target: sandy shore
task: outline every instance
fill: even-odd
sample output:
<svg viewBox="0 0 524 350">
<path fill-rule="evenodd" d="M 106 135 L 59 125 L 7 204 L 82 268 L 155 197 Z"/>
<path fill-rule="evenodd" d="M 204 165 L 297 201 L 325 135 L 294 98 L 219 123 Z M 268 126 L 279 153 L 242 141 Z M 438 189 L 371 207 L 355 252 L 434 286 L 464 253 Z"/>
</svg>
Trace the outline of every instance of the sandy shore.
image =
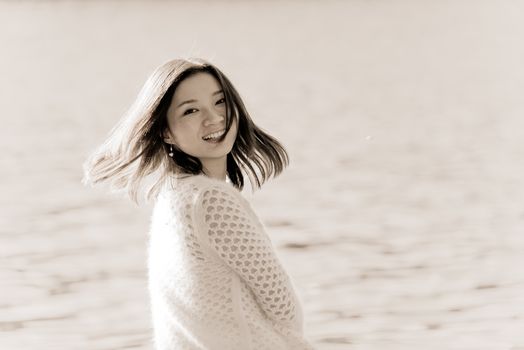
<svg viewBox="0 0 524 350">
<path fill-rule="evenodd" d="M 152 349 L 146 276 L 146 246 L 150 205 L 136 207 L 127 200 L 80 186 L 81 163 L 131 103 L 147 75 L 155 66 L 175 56 L 203 56 L 220 65 L 238 87 L 255 121 L 287 144 L 293 162 L 287 172 L 255 194 L 246 193 L 264 222 L 304 302 L 307 335 L 319 349 L 398 350 L 524 350 L 524 304 L 524 157 L 522 93 L 524 89 L 523 3 L 513 1 L 469 1 L 425 2 L 403 0 L 386 2 L 216 2 L 0 2 L 1 82 L 0 104 L 1 188 L 0 245 L 2 260 L 0 299 L 0 350 L 67 349 L 84 350 Z"/>
</svg>

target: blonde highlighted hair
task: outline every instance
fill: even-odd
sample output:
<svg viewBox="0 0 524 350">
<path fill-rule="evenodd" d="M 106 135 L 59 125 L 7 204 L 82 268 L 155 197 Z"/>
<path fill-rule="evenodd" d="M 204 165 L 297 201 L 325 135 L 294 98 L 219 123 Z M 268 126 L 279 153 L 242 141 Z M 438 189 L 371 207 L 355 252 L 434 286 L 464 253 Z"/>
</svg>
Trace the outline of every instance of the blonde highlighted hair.
<svg viewBox="0 0 524 350">
<path fill-rule="evenodd" d="M 186 78 L 198 72 L 210 73 L 221 85 L 226 102 L 226 132 L 222 137 L 229 131 L 234 117 L 238 122 L 238 133 L 233 147 L 227 158 L 227 174 L 234 185 L 241 190 L 244 185 L 244 172 L 248 175 L 253 188 L 259 187 L 268 179 L 281 173 L 289 161 L 287 153 L 282 145 L 274 138 L 256 126 L 250 117 L 237 91 L 227 77 L 216 67 L 210 63 L 201 59 L 174 59 L 156 68 L 146 81 L 132 106 L 112 130 L 104 143 L 94 151 L 84 164 L 84 173 L 83 184 L 90 185 L 107 182 L 113 191 L 125 191 L 135 203 L 143 181 L 151 175 L 156 176 L 146 195 L 147 200 L 157 195 L 164 182 L 173 174 L 203 174 L 201 160 L 185 153 L 174 145 L 173 157 L 168 156 L 169 145 L 163 141 L 163 132 L 167 127 L 167 111 L 178 84 Z"/>
</svg>

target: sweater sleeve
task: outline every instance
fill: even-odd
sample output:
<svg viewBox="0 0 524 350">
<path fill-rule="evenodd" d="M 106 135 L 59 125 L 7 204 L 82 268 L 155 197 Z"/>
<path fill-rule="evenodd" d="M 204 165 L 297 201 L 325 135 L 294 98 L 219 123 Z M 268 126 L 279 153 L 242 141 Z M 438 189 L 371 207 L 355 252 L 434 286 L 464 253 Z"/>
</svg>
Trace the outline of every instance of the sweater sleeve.
<svg viewBox="0 0 524 350">
<path fill-rule="evenodd" d="M 232 193 L 235 189 L 227 189 L 217 186 L 206 189 L 202 192 L 196 206 L 200 211 L 199 215 L 201 219 L 202 231 L 207 244 L 220 258 L 224 263 L 237 273 L 240 277 L 250 288 L 256 297 L 258 303 L 269 319 L 287 328 L 302 331 L 302 317 L 300 305 L 288 276 L 274 252 L 273 246 L 262 225 L 246 200 L 241 197 L 240 193 Z"/>
</svg>

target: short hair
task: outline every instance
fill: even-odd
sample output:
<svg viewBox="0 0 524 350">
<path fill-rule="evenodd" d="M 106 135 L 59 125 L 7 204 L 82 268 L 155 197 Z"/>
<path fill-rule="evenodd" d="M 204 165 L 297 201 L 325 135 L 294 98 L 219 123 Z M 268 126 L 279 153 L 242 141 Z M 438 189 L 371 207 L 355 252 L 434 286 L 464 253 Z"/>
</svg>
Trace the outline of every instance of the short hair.
<svg viewBox="0 0 524 350">
<path fill-rule="evenodd" d="M 173 157 L 168 157 L 169 145 L 163 141 L 163 134 L 167 126 L 167 112 L 176 89 L 182 81 L 197 73 L 203 72 L 211 75 L 219 82 L 224 95 L 226 107 L 226 133 L 220 137 L 222 141 L 232 125 L 233 117 L 237 119 L 238 133 L 231 151 L 227 156 L 227 174 L 233 185 L 240 189 L 244 186 L 244 172 L 248 176 L 253 189 L 258 188 L 271 177 L 278 176 L 289 163 L 288 154 L 279 141 L 254 124 L 238 92 L 228 78 L 217 67 L 202 59 L 174 59 L 156 68 L 147 80 L 132 106 L 110 133 L 106 140 L 88 159 L 84 164 L 84 184 L 95 184 L 107 181 L 114 191 L 126 191 L 132 200 L 137 201 L 138 191 L 143 179 L 153 174 L 159 175 L 147 192 L 147 199 L 157 194 L 163 182 L 173 174 L 203 174 L 203 168 L 199 159 L 184 152 L 173 144 Z"/>
</svg>

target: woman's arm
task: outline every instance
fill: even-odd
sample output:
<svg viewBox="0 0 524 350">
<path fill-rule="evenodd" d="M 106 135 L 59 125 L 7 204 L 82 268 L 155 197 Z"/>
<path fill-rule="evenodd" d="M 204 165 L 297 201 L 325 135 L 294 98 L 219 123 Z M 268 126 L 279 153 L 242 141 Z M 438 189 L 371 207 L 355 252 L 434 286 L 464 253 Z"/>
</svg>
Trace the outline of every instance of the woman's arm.
<svg viewBox="0 0 524 350">
<path fill-rule="evenodd" d="M 300 305 L 288 276 L 278 259 L 270 240 L 259 221 L 246 201 L 238 194 L 234 193 L 234 189 L 222 188 L 218 185 L 202 191 L 196 206 L 198 211 L 197 215 L 200 219 L 203 236 L 207 243 L 216 254 L 247 283 L 256 297 L 259 304 L 269 318 L 277 323 L 296 330 L 302 331 L 302 317 Z"/>
</svg>

